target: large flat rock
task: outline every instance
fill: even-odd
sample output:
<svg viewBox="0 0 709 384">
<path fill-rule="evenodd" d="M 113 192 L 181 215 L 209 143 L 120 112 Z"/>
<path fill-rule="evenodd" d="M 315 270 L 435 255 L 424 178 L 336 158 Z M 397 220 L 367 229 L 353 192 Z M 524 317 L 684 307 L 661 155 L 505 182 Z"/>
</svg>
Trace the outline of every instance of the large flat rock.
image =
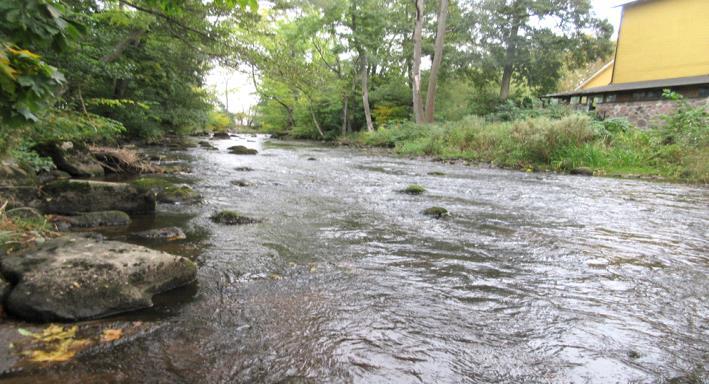
<svg viewBox="0 0 709 384">
<path fill-rule="evenodd" d="M 152 306 L 152 297 L 157 294 L 190 283 L 196 279 L 196 265 L 188 259 L 136 245 L 113 241 L 98 240 L 87 236 L 74 235 L 54 239 L 46 242 L 37 249 L 23 254 L 7 256 L 0 260 L 0 267 L 5 277 L 14 285 L 4 303 L 9 313 L 30 321 L 76 320 L 96 318 Z"/>
<path fill-rule="evenodd" d="M 108 211 L 121 211 L 129 213 L 149 213 L 155 211 L 156 203 L 156 196 L 154 192 L 141 190 L 127 183 L 123 183 L 87 180 L 60 180 L 46 184 L 43 188 L 44 198 L 42 207 L 45 212 L 63 214 L 73 214 L 79 212 Z"/>
</svg>

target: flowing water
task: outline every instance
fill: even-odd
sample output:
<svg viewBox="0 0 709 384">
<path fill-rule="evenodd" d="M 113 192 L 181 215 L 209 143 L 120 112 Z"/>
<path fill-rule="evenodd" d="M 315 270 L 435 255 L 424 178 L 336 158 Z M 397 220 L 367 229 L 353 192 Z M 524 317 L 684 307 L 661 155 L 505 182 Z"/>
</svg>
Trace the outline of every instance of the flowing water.
<svg viewBox="0 0 709 384">
<path fill-rule="evenodd" d="M 259 382 L 276 383 L 602 383 L 707 382 L 709 367 L 709 192 L 706 188 L 615 179 L 515 172 L 405 159 L 341 148 L 326 148 L 302 143 L 270 144 L 261 137 L 242 136 L 238 139 L 215 141 L 221 151 L 191 150 L 196 187 L 205 197 L 204 205 L 194 208 L 163 206 L 157 218 L 138 219 L 135 229 L 168 224 L 184 225 L 193 240 L 173 251 L 192 257 L 201 265 L 197 283 L 159 298 L 157 307 L 111 320 L 140 321 L 150 324 L 149 330 L 110 348 L 82 354 L 70 363 L 26 370 L 9 378 L 7 382 L 79 383 L 92 382 L 219 383 Z M 209 222 L 209 215 L 220 209 L 233 209 L 265 221 L 248 226 L 222 226 Z M 260 150 L 259 156 L 228 155 L 225 147 L 240 143 Z M 445 206 L 453 215 L 439 220 L 420 214 L 430 206 Z M 414 182 L 426 186 L 427 192 L 417 197 L 396 192 Z M 236 187 L 230 181 L 244 178 L 252 186 Z"/>
</svg>

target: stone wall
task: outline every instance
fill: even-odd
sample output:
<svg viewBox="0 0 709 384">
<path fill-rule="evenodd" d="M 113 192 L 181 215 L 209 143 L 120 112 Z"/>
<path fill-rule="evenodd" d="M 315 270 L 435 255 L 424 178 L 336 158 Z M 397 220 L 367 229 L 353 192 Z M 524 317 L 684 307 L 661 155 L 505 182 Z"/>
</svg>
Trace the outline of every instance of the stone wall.
<svg viewBox="0 0 709 384">
<path fill-rule="evenodd" d="M 672 113 L 676 107 L 676 102 L 665 100 L 656 100 L 654 101 L 639 101 L 625 102 L 603 103 L 598 104 L 596 108 L 596 112 L 601 118 L 624 117 L 640 128 L 650 128 L 650 127 L 664 124 L 660 116 L 666 114 Z M 709 108 L 709 98 L 697 98 L 695 99 L 686 99 L 690 104 L 696 106 L 703 105 Z"/>
</svg>

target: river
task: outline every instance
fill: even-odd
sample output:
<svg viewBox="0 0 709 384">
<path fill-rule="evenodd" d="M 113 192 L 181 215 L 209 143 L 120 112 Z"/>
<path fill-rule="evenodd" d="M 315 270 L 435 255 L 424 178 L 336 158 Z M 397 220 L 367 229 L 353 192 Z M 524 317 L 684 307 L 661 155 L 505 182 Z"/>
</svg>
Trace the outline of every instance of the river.
<svg viewBox="0 0 709 384">
<path fill-rule="evenodd" d="M 262 136 L 242 135 L 237 139 L 213 141 L 221 151 L 191 149 L 194 185 L 205 197 L 204 204 L 194 207 L 161 206 L 157 217 L 138 220 L 137 227 L 181 223 L 194 240 L 167 250 L 194 257 L 200 266 L 197 284 L 161 297 L 156 308 L 104 321 L 140 321 L 150 324 L 149 330 L 107 349 L 84 354 L 65 364 L 26 370 L 9 378 L 8 382 L 78 383 L 93 382 L 210 383 L 617 383 L 708 382 L 709 362 L 709 189 L 702 187 L 618 179 L 509 171 L 394 157 L 380 153 L 294 142 L 269 142 Z M 243 227 L 212 224 L 208 216 L 220 209 L 234 209 L 264 222 Z M 226 147 L 239 143 L 260 150 L 257 156 L 228 155 Z M 438 220 L 420 214 L 430 206 L 445 206 L 452 216 Z M 414 182 L 428 189 L 418 196 L 396 192 Z M 244 179 L 253 185 L 239 188 L 230 182 Z"/>
</svg>

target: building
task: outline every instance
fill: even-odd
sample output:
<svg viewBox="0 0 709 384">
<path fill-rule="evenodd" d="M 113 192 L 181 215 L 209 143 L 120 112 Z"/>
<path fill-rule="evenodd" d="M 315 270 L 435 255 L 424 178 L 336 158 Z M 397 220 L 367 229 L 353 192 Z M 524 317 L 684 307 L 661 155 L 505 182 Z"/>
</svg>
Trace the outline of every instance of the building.
<svg viewBox="0 0 709 384">
<path fill-rule="evenodd" d="M 672 112 L 675 104 L 662 98 L 663 89 L 669 89 L 681 94 L 691 103 L 697 105 L 709 105 L 709 0 L 633 0 L 622 5 L 622 15 L 614 59 L 573 91 L 551 94 L 546 97 L 574 105 L 579 109 L 594 110 L 603 118 L 614 117 L 625 117 L 640 127 L 647 127 L 656 122 L 659 115 Z"/>
</svg>

